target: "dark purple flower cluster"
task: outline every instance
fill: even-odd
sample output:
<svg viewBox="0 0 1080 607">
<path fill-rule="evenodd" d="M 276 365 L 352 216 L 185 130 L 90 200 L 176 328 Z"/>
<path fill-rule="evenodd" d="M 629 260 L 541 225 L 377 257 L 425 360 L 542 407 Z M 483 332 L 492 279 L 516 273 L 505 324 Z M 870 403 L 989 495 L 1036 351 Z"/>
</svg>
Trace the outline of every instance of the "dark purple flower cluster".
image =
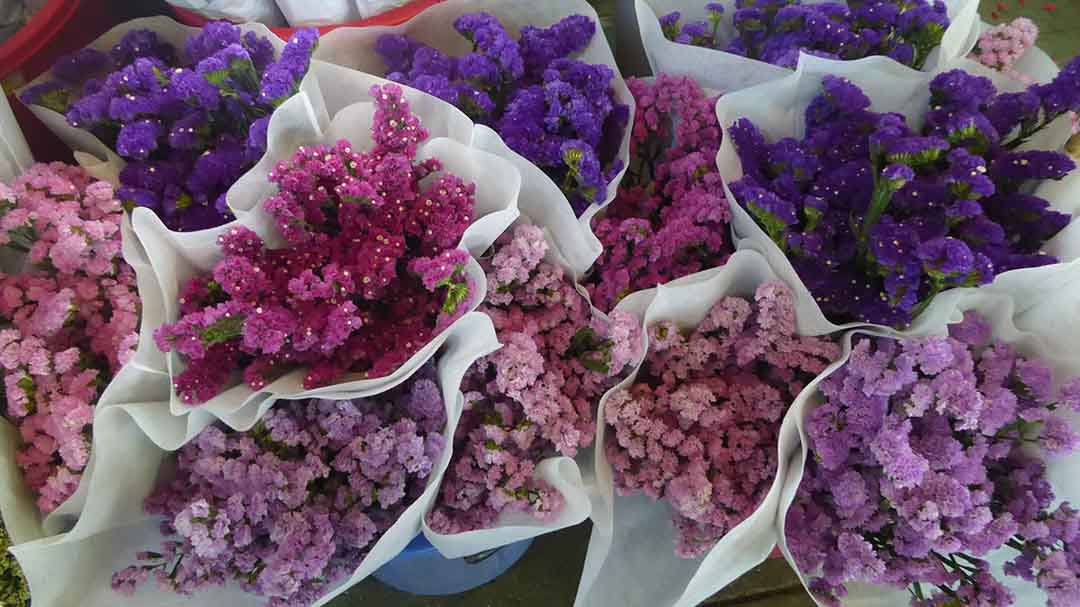
<svg viewBox="0 0 1080 607">
<path fill-rule="evenodd" d="M 161 531 L 167 538 L 160 552 L 140 552 L 137 557 L 140 562 L 113 575 L 112 586 L 128 595 L 153 574 L 162 589 L 188 595 L 203 587 L 236 583 L 246 591 L 266 598 L 267 607 L 308 607 L 353 572 L 381 536 L 421 494 L 445 446 L 446 411 L 430 364 L 404 386 L 373 398 L 339 401 L 317 400 L 279 403 L 249 432 L 233 432 L 220 425 L 208 427 L 178 452 L 176 478 L 156 490 L 145 502 L 146 512 L 163 517 Z"/>
<path fill-rule="evenodd" d="M 453 103 L 476 121 L 496 129 L 509 147 L 544 170 L 566 193 L 576 213 L 580 215 L 591 203 L 603 201 L 610 181 L 623 168 L 617 154 L 629 116 L 629 108 L 616 101 L 611 81 L 618 75 L 606 64 L 589 64 L 569 57 L 585 49 L 596 32 L 596 23 L 584 16 L 572 15 L 546 29 L 525 25 L 515 41 L 495 16 L 486 12 L 463 15 L 453 22 L 456 30 L 473 44 L 473 52 L 455 58 L 403 35 L 383 35 L 375 47 L 387 65 L 387 77 Z"/>
<path fill-rule="evenodd" d="M 344 139 L 335 146 L 300 147 L 291 160 L 281 162 L 269 175 L 279 192 L 263 203 L 288 245 L 270 250 L 256 233 L 240 224 L 228 228 L 217 240 L 224 255 L 209 274 L 193 277 L 180 292 L 180 320 L 160 327 L 154 336 L 160 350 L 183 354 L 188 366 L 174 378 L 176 392 L 188 404 L 201 404 L 219 393 L 237 370 L 242 370 L 246 384 L 259 391 L 284 371 L 300 365 L 309 367 L 304 387 L 324 386 L 349 371 L 379 378 L 394 371 L 467 309 L 475 290 L 464 270 L 469 252 L 456 248 L 474 217 L 475 185 L 441 169 L 438 158 L 417 159 L 417 144 L 429 136 L 404 99 L 399 85 L 389 84 L 371 90 L 376 108 L 372 126 L 373 148 L 359 153 Z"/>
<path fill-rule="evenodd" d="M 718 37 L 724 6 L 714 2 L 707 4 L 708 19 L 680 24 L 681 13 L 675 12 L 660 17 L 660 22 L 666 37 L 680 43 L 712 48 L 792 69 L 796 67 L 800 52 L 831 59 L 851 60 L 882 55 L 920 70 L 930 53 L 939 46 L 949 22 L 945 3 L 941 0 L 868 0 L 850 0 L 846 2 L 804 3 L 800 0 L 736 0 L 732 23 L 736 34 L 726 46 Z"/>
<path fill-rule="evenodd" d="M 748 119 L 737 120 L 730 129 L 745 176 L 729 185 L 738 202 L 789 257 L 799 275 L 830 319 L 863 321 L 901 327 L 907 325 L 938 293 L 948 288 L 986 284 L 1005 271 L 1053 263 L 1057 260 L 1039 249 L 1070 222 L 1070 216 L 1053 210 L 1047 201 L 1028 192 L 1041 180 L 1061 178 L 1076 167 L 1067 155 L 1049 151 L 1016 151 L 1019 145 L 1063 112 L 1080 108 L 1080 58 L 1068 66 L 1054 82 L 1019 93 L 998 94 L 990 80 L 958 70 L 943 73 L 930 81 L 931 103 L 921 130 L 913 130 L 901 114 L 871 112 L 871 100 L 856 86 L 841 77 L 825 76 L 822 91 L 805 110 L 806 136 L 801 140 L 787 137 L 771 145 Z"/>
<path fill-rule="evenodd" d="M 1048 594 L 1050 607 L 1080 605 L 1080 513 L 1067 503 L 1056 505 L 1043 458 L 1035 446 L 1052 456 L 1076 451 L 1080 438 L 1061 413 L 1080 410 L 1080 378 L 1072 378 L 1055 391 L 1051 369 L 1041 360 L 1020 355 L 1014 346 L 993 339 L 985 318 L 971 312 L 944 337 L 904 340 L 857 338 L 849 363 L 820 383 L 825 402 L 810 413 L 806 426 L 810 450 L 798 495 L 786 518 L 787 542 L 801 571 L 813 578 L 811 589 L 824 603 L 837 606 L 849 583 L 864 582 L 910 588 L 914 607 L 974 606 L 1003 607 L 1013 604 L 1013 594 L 995 578 L 984 556 L 1005 546 L 1020 552 L 1004 572 L 1034 582 Z"/>
<path fill-rule="evenodd" d="M 267 128 L 272 110 L 297 91 L 318 40 L 316 29 L 297 30 L 277 59 L 270 41 L 225 22 L 211 22 L 187 41 L 181 53 L 150 30 L 131 30 L 108 54 L 87 48 L 60 60 L 51 72 L 55 80 L 28 89 L 22 97 L 25 102 L 39 104 L 65 114 L 69 124 L 92 132 L 128 163 L 120 175 L 118 197 L 128 208 L 139 206 L 153 209 L 171 230 L 190 231 L 218 226 L 233 218 L 224 197 L 229 187 L 261 158 L 265 150 Z"/>
</svg>

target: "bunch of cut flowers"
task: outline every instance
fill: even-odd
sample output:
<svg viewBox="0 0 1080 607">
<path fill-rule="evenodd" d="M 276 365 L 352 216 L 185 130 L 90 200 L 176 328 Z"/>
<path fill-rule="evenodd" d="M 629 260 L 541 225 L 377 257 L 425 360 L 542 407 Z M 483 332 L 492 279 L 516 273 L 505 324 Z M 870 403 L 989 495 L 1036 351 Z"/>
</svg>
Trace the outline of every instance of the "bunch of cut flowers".
<svg viewBox="0 0 1080 607">
<path fill-rule="evenodd" d="M 806 109 L 804 138 L 787 137 L 771 144 L 748 118 L 737 120 L 728 131 L 742 165 L 743 178 L 728 184 L 737 201 L 786 255 L 824 313 L 834 322 L 861 321 L 904 328 L 944 289 L 985 285 L 1004 272 L 1054 263 L 1058 260 L 1042 251 L 1044 244 L 1070 223 L 1071 216 L 1053 209 L 1048 201 L 1031 192 L 1043 181 L 1062 179 L 1076 164 L 1062 152 L 1022 148 L 1023 144 L 1065 113 L 1080 108 L 1080 60 L 1074 60 L 1050 83 L 1014 93 L 999 93 L 990 80 L 957 69 L 941 73 L 929 82 L 930 102 L 921 127 L 915 129 L 901 114 L 870 111 L 871 101 L 858 86 L 843 78 L 825 75 L 821 92 Z"/>
<path fill-rule="evenodd" d="M 466 406 L 455 435 L 453 456 L 434 509 L 428 514 L 427 523 L 435 533 L 451 534 L 492 527 L 503 512 L 525 512 L 543 523 L 558 517 L 565 503 L 563 494 L 536 473 L 539 462 L 558 455 L 572 457 L 592 443 L 595 433 L 595 407 L 600 397 L 642 355 L 641 332 L 635 317 L 615 311 L 608 319 L 596 314 L 559 266 L 544 260 L 549 248 L 542 229 L 525 223 L 496 241 L 491 255 L 483 260 L 489 284 L 487 300 L 478 308 L 492 319 L 502 348 L 473 365 L 462 382 Z"/>
<path fill-rule="evenodd" d="M 154 337 L 162 352 L 175 351 L 186 359 L 186 368 L 173 379 L 181 400 L 195 406 L 219 394 L 238 370 L 251 390 L 259 390 L 287 371 L 300 365 L 308 369 L 303 381 L 305 389 L 329 385 L 346 373 L 359 373 L 371 379 L 391 373 L 467 310 L 477 291 L 464 270 L 471 256 L 457 245 L 474 218 L 475 186 L 442 169 L 438 158 L 418 159 L 417 146 L 429 136 L 395 83 L 372 87 L 375 110 L 371 131 L 373 146 L 361 152 L 344 139 L 333 146 L 300 147 L 291 159 L 280 163 L 269 176 L 279 189 L 263 206 L 286 244 L 270 249 L 259 235 L 239 222 L 225 229 L 217 241 L 224 256 L 208 274 L 192 277 L 180 292 L 180 319 L 157 329 Z"/>
<path fill-rule="evenodd" d="M 445 447 L 447 414 L 432 364 L 421 368 L 406 384 L 378 396 L 348 400 L 281 401 L 248 432 L 232 431 L 220 423 L 206 428 L 178 452 L 175 477 L 155 490 L 145 501 L 146 512 L 160 517 L 164 540 L 159 551 L 139 552 L 136 563 L 112 575 L 112 587 L 122 593 L 131 594 L 152 575 L 161 589 L 188 596 L 205 587 L 237 584 L 245 591 L 265 598 L 267 607 L 305 607 L 314 603 L 352 574 L 379 539 L 424 491 Z"/>
<path fill-rule="evenodd" d="M 123 212 L 110 184 L 91 179 L 81 168 L 56 163 L 33 165 L 8 185 L 0 184 L 0 243 L 22 271 L 0 275 L 0 314 L 5 326 L 0 332 L 0 366 L 4 371 L 4 414 L 23 438 L 16 460 L 42 514 L 48 514 L 74 493 L 89 459 L 90 436 L 95 404 L 107 383 L 133 355 L 137 340 L 139 309 L 134 270 L 121 259 L 120 228 Z"/>
<path fill-rule="evenodd" d="M 716 165 L 716 154 L 720 147 L 721 133 L 715 111 L 716 96 L 707 95 L 692 77 L 660 74 L 653 82 L 632 78 L 627 81 L 637 107 L 631 132 L 630 164 L 615 198 L 593 222 L 593 230 L 604 248 L 585 281 L 594 305 L 605 311 L 611 310 L 625 295 L 723 264 L 732 251 L 729 223 L 731 215 Z"/>
<path fill-rule="evenodd" d="M 318 38 L 315 29 L 297 31 L 276 58 L 271 40 L 223 21 L 208 23 L 179 50 L 149 29 L 132 29 L 107 53 L 89 47 L 60 60 L 51 71 L 53 79 L 23 91 L 22 100 L 63 113 L 69 125 L 89 131 L 127 163 L 120 173 L 118 195 L 126 207 L 150 207 L 171 230 L 192 231 L 223 225 L 233 218 L 226 202 L 226 191 L 264 155 L 269 120 L 273 110 L 296 92 L 307 71 Z"/>
<path fill-rule="evenodd" d="M 613 84 L 618 75 L 612 67 L 602 64 L 590 64 L 571 57 L 585 49 L 597 32 L 596 22 L 584 15 L 571 15 L 547 28 L 524 26 L 515 40 L 496 17 L 484 12 L 461 15 L 452 26 L 473 45 L 473 51 L 456 58 L 404 35 L 388 34 L 379 38 L 376 49 L 386 65 L 386 77 L 426 92 L 454 104 L 478 123 L 493 127 L 511 149 L 545 171 L 567 196 L 578 216 L 591 204 L 604 202 L 609 184 L 623 168 L 618 153 L 630 115 L 629 107 L 617 101 Z"/>
<path fill-rule="evenodd" d="M 604 420 L 612 429 L 604 449 L 612 468 L 616 491 L 622 495 L 641 493 L 671 505 L 677 536 L 676 555 L 692 559 L 707 553 L 717 541 L 756 510 L 770 488 L 777 469 L 777 443 L 781 419 L 802 388 L 840 355 L 840 347 L 829 338 L 800 336 L 796 331 L 795 300 L 790 290 L 778 280 L 760 284 L 751 301 L 737 296 L 723 297 L 712 306 L 704 320 L 690 332 L 671 321 L 656 322 L 648 328 L 649 346 L 645 361 L 633 383 L 610 394 L 604 404 Z"/>
<path fill-rule="evenodd" d="M 999 71 L 1015 79 L 1030 84 L 1034 81 L 1031 77 L 1018 71 L 1015 66 L 1018 60 L 1029 50 L 1035 47 L 1039 31 L 1038 26 L 1027 17 L 1018 17 L 1008 23 L 1003 23 L 986 29 L 980 36 L 969 57 L 988 67 Z"/>
<path fill-rule="evenodd" d="M 943 337 L 899 340 L 857 336 L 849 361 L 819 385 L 824 401 L 809 414 L 805 424 L 809 450 L 802 481 L 786 519 L 786 543 L 815 596 L 826 605 L 839 605 L 853 582 L 885 585 L 908 590 L 914 607 L 949 605 L 1011 606 L 1016 598 L 990 562 L 1001 554 L 1010 554 L 1003 573 L 1033 583 L 1045 593 L 1048 606 L 1062 607 L 1080 604 L 1080 513 L 1067 502 L 1057 502 L 1047 471 L 1046 458 L 1076 452 L 1080 439 L 1066 416 L 1080 409 L 1080 378 L 1055 377 L 1047 361 L 1021 354 L 1017 347 L 994 337 L 986 318 L 971 310 Z"/>
<path fill-rule="evenodd" d="M 938 47 L 950 22 L 943 0 L 915 0 L 911 2 L 892 0 L 805 3 L 800 0 L 735 0 L 731 22 L 735 34 L 726 42 L 721 34 L 721 22 L 724 18 L 724 5 L 719 2 L 706 3 L 706 20 L 681 23 L 681 15 L 677 10 L 660 17 L 661 28 L 667 38 L 675 42 L 719 50 L 794 70 L 801 53 L 832 59 L 851 60 L 883 55 L 916 69 L 922 68 L 932 51 Z"/>
</svg>

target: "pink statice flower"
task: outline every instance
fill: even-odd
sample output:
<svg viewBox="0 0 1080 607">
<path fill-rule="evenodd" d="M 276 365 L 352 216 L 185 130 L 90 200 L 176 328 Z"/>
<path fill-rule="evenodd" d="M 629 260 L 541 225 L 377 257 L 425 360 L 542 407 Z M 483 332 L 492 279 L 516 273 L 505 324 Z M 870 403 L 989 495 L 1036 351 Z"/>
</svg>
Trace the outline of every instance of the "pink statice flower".
<svg viewBox="0 0 1080 607">
<path fill-rule="evenodd" d="M 565 497 L 535 473 L 540 461 L 558 455 L 572 457 L 592 443 L 595 432 L 595 408 L 602 394 L 642 356 L 642 337 L 637 319 L 619 311 L 606 318 L 597 315 L 559 266 L 543 261 L 549 247 L 542 228 L 522 224 L 498 240 L 491 255 L 483 260 L 489 284 L 487 299 L 480 309 L 492 318 L 502 347 L 473 366 L 463 380 L 466 404 L 455 438 L 454 456 L 446 473 L 435 508 L 428 515 L 428 525 L 438 533 L 449 534 L 491 527 L 504 512 L 525 512 L 542 523 L 555 519 L 564 507 Z"/>
<path fill-rule="evenodd" d="M 133 270 L 121 259 L 120 225 L 123 211 L 109 184 L 95 181 L 80 168 L 55 163 L 34 165 L 8 185 L 0 186 L 0 242 L 10 255 L 22 255 L 23 271 L 13 274 L 0 274 L 0 314 L 7 326 L 0 334 L 0 365 L 4 370 L 5 398 L 4 416 L 16 426 L 24 442 L 16 459 L 42 513 L 49 513 L 74 493 L 88 460 L 93 408 L 104 386 L 129 357 L 137 338 L 139 306 Z"/>
<path fill-rule="evenodd" d="M 1003 23 L 989 28 L 983 32 L 970 55 L 971 58 L 986 66 L 999 71 L 1026 84 L 1033 84 L 1034 80 L 1029 76 L 1018 71 L 1014 65 L 1027 51 L 1035 46 L 1039 31 L 1038 26 L 1027 17 L 1018 17 L 1008 23 Z"/>
<path fill-rule="evenodd" d="M 776 471 L 776 445 L 782 416 L 805 384 L 839 356 L 839 346 L 830 339 L 800 336 L 796 331 L 794 297 L 788 287 L 780 282 L 766 282 L 757 289 L 752 302 L 738 297 L 724 297 L 714 304 L 703 322 L 688 332 L 673 323 L 661 321 L 649 326 L 650 349 L 634 383 L 609 395 L 603 414 L 611 430 L 605 449 L 613 470 L 615 489 L 622 495 L 641 493 L 671 505 L 678 539 L 675 554 L 687 558 L 699 557 L 755 510 L 769 489 Z"/>
<path fill-rule="evenodd" d="M 637 104 L 631 135 L 631 162 L 616 198 L 594 221 L 593 228 L 604 249 L 585 282 L 594 304 L 602 310 L 611 310 L 624 295 L 723 264 L 733 250 L 729 232 L 730 212 L 715 161 L 722 137 L 714 108 L 717 98 L 708 96 L 691 77 L 660 74 L 653 83 L 631 78 L 627 82 Z"/>
<path fill-rule="evenodd" d="M 308 369 L 303 383 L 306 388 L 324 386 L 351 372 L 375 378 L 390 374 L 471 307 L 477 288 L 465 273 L 470 254 L 456 247 L 475 216 L 475 185 L 442 170 L 438 159 L 418 159 L 417 146 L 429 136 L 396 85 L 389 84 L 372 89 L 375 106 L 371 149 L 360 150 L 343 140 L 332 146 L 301 147 L 269 174 L 278 191 L 263 204 L 287 244 L 271 250 L 254 231 L 236 224 L 218 238 L 223 257 L 209 274 L 194 277 L 181 287 L 181 316 L 176 322 L 159 327 L 154 336 L 159 349 L 184 356 L 187 367 L 174 378 L 175 389 L 185 403 L 198 406 L 220 393 L 238 372 L 251 389 L 259 390 L 287 371 L 300 366 Z"/>
</svg>

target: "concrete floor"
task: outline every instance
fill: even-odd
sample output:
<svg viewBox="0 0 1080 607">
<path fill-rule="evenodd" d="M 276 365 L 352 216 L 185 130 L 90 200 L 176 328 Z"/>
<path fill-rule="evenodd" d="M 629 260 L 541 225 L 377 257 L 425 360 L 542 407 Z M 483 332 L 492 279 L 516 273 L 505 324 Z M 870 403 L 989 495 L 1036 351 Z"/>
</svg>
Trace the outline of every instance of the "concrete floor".
<svg viewBox="0 0 1080 607">
<path fill-rule="evenodd" d="M 452 597 L 419 597 L 400 593 L 369 578 L 332 603 L 331 607 L 568 607 L 573 603 L 589 534 L 588 523 L 578 527 L 538 538 L 522 560 L 500 578 L 480 588 Z M 1054 11 L 1045 11 L 1043 0 L 1003 0 L 1004 9 L 994 21 L 991 16 L 997 2 L 982 0 L 984 20 L 997 22 L 1006 21 L 1021 15 L 1031 17 L 1040 27 L 1039 45 L 1061 65 L 1080 52 L 1080 0 L 1057 0 Z M 705 604 L 712 606 L 737 607 L 809 607 L 813 605 L 784 560 L 769 561 L 740 579 Z M 592 0 L 611 38 L 614 15 L 614 0 Z"/>
</svg>

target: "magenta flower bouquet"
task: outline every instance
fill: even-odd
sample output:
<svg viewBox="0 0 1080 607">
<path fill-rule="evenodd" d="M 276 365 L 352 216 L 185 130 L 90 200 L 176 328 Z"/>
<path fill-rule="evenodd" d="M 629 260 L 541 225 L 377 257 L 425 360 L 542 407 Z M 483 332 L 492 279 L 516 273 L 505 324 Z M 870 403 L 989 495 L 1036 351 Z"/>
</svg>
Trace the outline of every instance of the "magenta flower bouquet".
<svg viewBox="0 0 1080 607">
<path fill-rule="evenodd" d="M 692 605 L 699 603 L 765 559 L 774 547 L 774 514 L 787 470 L 778 464 L 778 452 L 797 442 L 793 426 L 784 425 L 786 412 L 807 384 L 841 355 L 840 346 L 808 322 L 807 309 L 757 252 L 740 250 L 723 267 L 699 273 L 682 282 L 636 293 L 621 301 L 615 312 L 632 313 L 647 324 L 648 344 L 644 362 L 601 400 L 595 467 L 602 498 L 594 509 L 594 534 L 585 568 L 587 582 L 579 590 L 579 601 L 598 606 Z"/>
<path fill-rule="evenodd" d="M 1074 473 L 1080 439 L 1075 421 L 1080 405 L 1080 368 L 1068 342 L 1055 338 L 1055 322 L 1031 322 L 1006 295 L 976 294 L 962 304 L 963 320 L 950 326 L 947 336 L 900 339 L 855 335 L 845 363 L 821 381 L 804 411 L 793 411 L 805 438 L 803 456 L 792 463 L 804 469 L 789 506 L 784 504 L 784 549 L 821 605 L 841 605 L 858 596 L 881 605 L 1045 605 L 1060 607 L 1080 602 L 1080 513 L 1072 505 L 1080 496 Z M 1019 330 L 1013 320 L 1033 330 Z"/>
<path fill-rule="evenodd" d="M 588 498 L 582 491 L 578 467 L 570 460 L 595 440 L 595 406 L 600 397 L 641 355 L 641 333 L 637 318 L 617 312 L 606 318 L 596 313 L 568 278 L 540 228 L 523 223 L 497 241 L 490 254 L 481 259 L 488 278 L 489 293 L 479 310 L 492 318 L 502 348 L 475 363 L 463 380 L 466 404 L 454 441 L 453 458 L 433 509 L 425 519 L 429 539 L 447 555 L 467 554 L 507 543 L 499 527 L 524 524 L 535 530 L 549 531 L 580 522 L 588 512 Z"/>
<path fill-rule="evenodd" d="M 112 376 L 132 357 L 137 340 L 140 306 L 135 290 L 135 273 L 121 258 L 120 226 L 123 212 L 111 185 L 92 179 L 84 170 L 57 163 L 33 165 L 8 185 L 0 184 L 0 239 L 12 273 L 0 274 L 0 312 L 4 327 L 0 332 L 0 365 L 4 370 L 4 418 L 15 426 L 22 440 L 15 458 L 42 514 L 49 514 L 76 491 L 90 456 L 90 437 L 95 405 Z"/>
<path fill-rule="evenodd" d="M 482 273 L 465 247 L 483 251 L 516 216 L 517 174 L 508 162 L 445 137 L 430 137 L 413 103 L 436 125 L 458 127 L 457 137 L 469 138 L 453 120 L 460 116 L 449 105 L 373 77 L 343 70 L 353 86 L 367 84 L 358 102 L 339 108 L 329 125 L 295 122 L 292 118 L 324 100 L 302 92 L 281 107 L 270 126 L 272 134 L 283 123 L 289 130 L 292 149 L 277 139 L 252 175 L 264 174 L 271 185 L 269 198 L 258 197 L 265 188 L 244 187 L 242 219 L 213 231 L 187 235 L 170 232 L 151 214 L 137 211 L 132 222 L 161 286 L 161 308 L 154 310 L 155 343 L 145 347 L 167 353 L 165 361 L 173 383 L 171 410 L 179 422 L 196 408 L 237 428 L 252 419 L 268 396 L 295 398 L 341 393 L 343 385 L 366 390 L 377 384 L 393 385 L 430 357 L 446 338 L 445 330 L 483 298 L 485 287 Z M 157 425 L 145 429 L 165 447 L 169 430 Z M 497 183 L 484 176 L 493 169 L 500 175 Z"/>
<path fill-rule="evenodd" d="M 604 249 L 584 280 L 594 305 L 603 310 L 611 310 L 623 296 L 723 264 L 733 249 L 729 224 L 731 214 L 715 162 L 721 135 L 715 112 L 716 97 L 708 94 L 690 77 L 661 74 L 653 81 L 632 78 L 628 81 L 637 109 L 631 131 L 630 165 L 614 201 L 592 219 L 592 229 Z"/>
</svg>

